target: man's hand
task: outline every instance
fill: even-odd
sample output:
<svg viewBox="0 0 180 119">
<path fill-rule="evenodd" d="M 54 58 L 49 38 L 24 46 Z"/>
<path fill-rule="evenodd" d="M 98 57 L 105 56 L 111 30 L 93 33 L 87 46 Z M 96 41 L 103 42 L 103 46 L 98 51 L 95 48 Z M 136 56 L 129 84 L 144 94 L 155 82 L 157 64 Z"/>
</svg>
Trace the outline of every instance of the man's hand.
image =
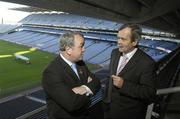
<svg viewBox="0 0 180 119">
<path fill-rule="evenodd" d="M 90 83 L 92 80 L 93 79 L 89 76 L 87 80 L 87 83 Z"/>
<path fill-rule="evenodd" d="M 74 93 L 82 95 L 86 94 L 86 92 L 87 92 L 85 87 L 81 86 L 77 87 L 74 87 L 72 90 Z"/>
<path fill-rule="evenodd" d="M 122 78 L 118 76 L 112 75 L 111 77 L 113 81 L 113 85 L 119 88 L 121 88 L 122 87 L 124 82 L 123 78 Z"/>
</svg>

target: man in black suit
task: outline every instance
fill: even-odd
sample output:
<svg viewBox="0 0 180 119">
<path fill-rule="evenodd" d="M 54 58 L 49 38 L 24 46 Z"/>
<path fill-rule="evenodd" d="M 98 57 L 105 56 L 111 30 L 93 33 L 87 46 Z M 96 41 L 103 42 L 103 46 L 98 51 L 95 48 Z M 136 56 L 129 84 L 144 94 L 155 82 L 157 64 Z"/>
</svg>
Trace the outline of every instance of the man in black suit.
<svg viewBox="0 0 180 119">
<path fill-rule="evenodd" d="M 113 50 L 111 55 L 110 68 L 110 76 L 107 95 L 104 100 L 109 106 L 109 108 L 105 113 L 105 117 L 108 118 L 131 119 L 145 119 L 148 104 L 150 104 L 153 100 L 155 96 L 156 92 L 155 83 L 156 76 L 155 69 L 156 71 L 155 64 L 155 63 L 153 59 L 137 47 L 138 41 L 140 40 L 142 31 L 140 27 L 138 25 L 134 24 L 125 24 L 121 26 L 121 27 L 118 31 L 117 38 L 118 36 L 118 48 Z"/>
<path fill-rule="evenodd" d="M 85 51 L 84 46 L 85 41 L 84 40 L 83 36 L 78 33 L 71 32 L 63 34 L 60 38 L 60 53 L 47 67 L 44 71 L 43 73 L 43 77 L 42 84 L 47 97 L 46 99 L 47 103 L 48 117 L 49 119 L 70 118 L 88 118 L 89 116 L 88 112 L 88 108 L 90 104 L 90 95 L 94 95 L 98 91 L 100 87 L 100 83 L 88 69 L 85 64 L 82 60 L 84 51 Z"/>
</svg>

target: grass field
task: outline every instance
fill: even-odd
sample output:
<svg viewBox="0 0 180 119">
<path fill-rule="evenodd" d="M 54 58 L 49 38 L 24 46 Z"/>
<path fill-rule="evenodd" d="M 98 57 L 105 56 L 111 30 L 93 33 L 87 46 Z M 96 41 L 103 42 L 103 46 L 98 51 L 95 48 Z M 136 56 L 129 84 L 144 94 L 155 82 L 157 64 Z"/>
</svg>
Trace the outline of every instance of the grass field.
<svg viewBox="0 0 180 119">
<path fill-rule="evenodd" d="M 23 46 L 15 44 L 0 40 L 0 98 L 10 95 L 14 93 L 32 88 L 40 85 L 42 77 L 42 72 L 43 70 L 46 66 L 55 56 L 52 54 L 36 50 L 34 51 L 30 51 L 30 48 Z M 31 64 L 26 64 L 25 62 L 21 61 L 16 61 L 15 58 L 14 53 L 22 53 L 25 52 L 26 54 L 23 54 L 23 56 L 30 58 L 30 60 Z M 88 64 L 89 69 L 92 70 L 98 68 L 97 65 Z M 26 52 L 30 52 L 28 53 L 26 53 Z"/>
<path fill-rule="evenodd" d="M 30 60 L 31 64 L 26 64 L 25 62 L 21 61 L 16 61 L 14 55 L 12 54 L 19 52 L 25 52 L 29 51 L 30 48 L 7 42 L 3 41 L 0 40 L 0 97 L 3 97 L 16 92 L 24 90 L 40 85 L 42 72 L 45 67 L 54 57 L 54 55 L 36 50 L 23 55 L 28 57 Z"/>
</svg>

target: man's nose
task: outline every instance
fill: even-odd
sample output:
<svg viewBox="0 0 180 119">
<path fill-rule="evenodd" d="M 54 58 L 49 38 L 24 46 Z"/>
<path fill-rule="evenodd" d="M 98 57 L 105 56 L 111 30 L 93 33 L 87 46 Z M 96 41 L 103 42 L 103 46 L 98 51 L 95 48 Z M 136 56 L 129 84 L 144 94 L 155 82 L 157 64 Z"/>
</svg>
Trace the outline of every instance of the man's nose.
<svg viewBox="0 0 180 119">
<path fill-rule="evenodd" d="M 118 44 L 122 44 L 122 40 L 118 39 Z"/>
<path fill-rule="evenodd" d="M 82 49 L 82 52 L 86 51 L 85 50 L 84 46 Z"/>
</svg>

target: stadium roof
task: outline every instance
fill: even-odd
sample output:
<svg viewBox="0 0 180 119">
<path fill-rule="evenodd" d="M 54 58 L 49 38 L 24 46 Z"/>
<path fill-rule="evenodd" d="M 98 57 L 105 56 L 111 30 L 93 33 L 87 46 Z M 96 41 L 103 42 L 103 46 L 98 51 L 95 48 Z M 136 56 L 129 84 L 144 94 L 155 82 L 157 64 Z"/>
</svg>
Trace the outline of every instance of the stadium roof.
<svg viewBox="0 0 180 119">
<path fill-rule="evenodd" d="M 126 23 L 124 22 L 138 23 L 152 28 L 156 28 L 173 33 L 175 33 L 179 38 L 180 36 L 180 0 L 27 0 L 0 0 L 3 1 L 17 3 L 40 8 L 47 9 L 55 11 L 61 11 L 80 15 L 93 17 L 98 18 L 115 21 L 117 22 L 121 22 Z M 36 11 L 38 11 L 37 8 Z"/>
<path fill-rule="evenodd" d="M 52 11 L 50 10 L 49 10 L 41 8 L 35 7 L 27 6 L 25 7 L 20 7 L 16 8 L 18 7 L 14 8 L 8 8 L 11 10 L 21 11 L 30 12 L 41 12 Z"/>
</svg>

